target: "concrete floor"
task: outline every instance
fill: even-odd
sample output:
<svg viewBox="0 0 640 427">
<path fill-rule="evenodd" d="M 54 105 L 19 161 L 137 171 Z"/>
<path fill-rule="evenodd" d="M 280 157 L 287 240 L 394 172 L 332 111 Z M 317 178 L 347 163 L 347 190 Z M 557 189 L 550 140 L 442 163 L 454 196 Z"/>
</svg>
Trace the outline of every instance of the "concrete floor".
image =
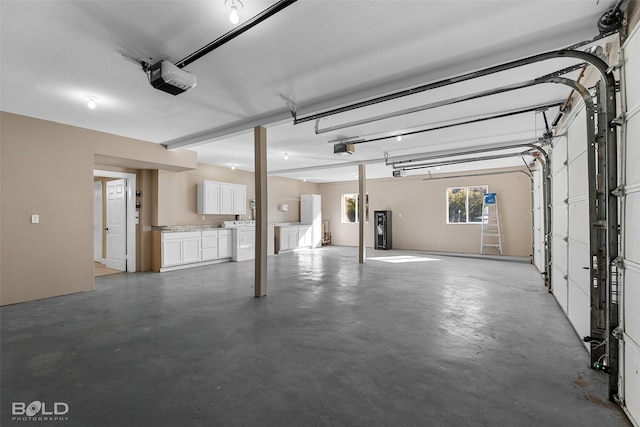
<svg viewBox="0 0 640 427">
<path fill-rule="evenodd" d="M 55 401 L 69 404 L 68 420 L 50 425 L 76 426 L 517 426 L 630 426 L 621 410 L 607 400 L 606 375 L 590 370 L 587 352 L 533 266 L 520 263 L 438 256 L 406 251 L 368 251 L 368 257 L 393 257 L 357 265 L 357 248 L 329 247 L 269 257 L 268 297 L 253 299 L 253 262 L 229 263 L 165 273 L 120 274 L 95 278 L 97 291 L 2 307 L 1 425 L 49 425 L 45 423 L 11 421 L 11 402 L 44 401 L 47 412 Z"/>
</svg>

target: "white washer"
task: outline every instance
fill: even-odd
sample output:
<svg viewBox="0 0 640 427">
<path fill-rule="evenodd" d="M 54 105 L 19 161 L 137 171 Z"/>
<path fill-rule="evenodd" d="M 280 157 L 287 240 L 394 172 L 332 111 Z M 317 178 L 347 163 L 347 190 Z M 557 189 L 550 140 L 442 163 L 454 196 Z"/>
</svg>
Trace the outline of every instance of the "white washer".
<svg viewBox="0 0 640 427">
<path fill-rule="evenodd" d="M 243 261 L 255 259 L 255 221 L 224 221 L 223 226 L 225 228 L 230 228 L 232 231 L 232 256 L 231 261 Z"/>
</svg>

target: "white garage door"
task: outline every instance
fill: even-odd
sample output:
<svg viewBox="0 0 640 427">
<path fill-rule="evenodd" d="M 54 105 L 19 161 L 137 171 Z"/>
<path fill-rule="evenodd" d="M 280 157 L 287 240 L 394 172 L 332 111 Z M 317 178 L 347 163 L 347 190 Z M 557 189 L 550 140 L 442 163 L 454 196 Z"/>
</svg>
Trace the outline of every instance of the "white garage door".
<svg viewBox="0 0 640 427">
<path fill-rule="evenodd" d="M 624 65 L 623 70 L 623 108 L 625 112 L 626 125 L 623 129 L 620 147 L 622 152 L 622 172 L 625 191 L 622 208 L 623 221 L 622 226 L 622 250 L 624 266 L 623 275 L 622 310 L 621 326 L 624 331 L 620 354 L 621 393 L 628 413 L 636 425 L 640 425 L 640 169 L 637 163 L 640 158 L 640 78 L 640 31 L 637 25 L 635 30 L 623 46 Z"/>
<path fill-rule="evenodd" d="M 590 256 L 589 238 L 590 234 L 587 154 L 586 113 L 583 103 L 571 116 L 561 131 L 559 137 L 555 138 L 552 153 L 552 251 L 552 287 L 553 293 L 580 337 L 589 336 L 591 331 L 590 318 L 590 274 L 589 270 Z"/>
<path fill-rule="evenodd" d="M 567 315 L 580 337 L 589 336 L 591 328 L 590 321 L 590 273 L 589 269 L 590 257 L 589 237 L 590 233 L 587 155 L 587 146 L 586 113 L 583 107 L 571 123 L 567 131 L 568 167 L 568 241 L 567 272 L 568 276 L 567 285 Z"/>
<path fill-rule="evenodd" d="M 567 161 L 568 145 L 566 136 L 561 136 L 555 139 L 551 154 L 552 193 L 551 197 L 552 211 L 552 250 L 551 285 L 553 294 L 566 314 L 568 307 L 568 288 L 567 284 L 568 270 L 568 247 L 567 243 L 568 233 L 568 178 Z"/>
<path fill-rule="evenodd" d="M 534 264 L 541 273 L 546 272 L 544 249 L 544 214 L 543 187 L 543 175 L 544 175 L 542 166 L 539 164 L 533 175 L 533 248 L 534 246 L 533 260 Z"/>
</svg>

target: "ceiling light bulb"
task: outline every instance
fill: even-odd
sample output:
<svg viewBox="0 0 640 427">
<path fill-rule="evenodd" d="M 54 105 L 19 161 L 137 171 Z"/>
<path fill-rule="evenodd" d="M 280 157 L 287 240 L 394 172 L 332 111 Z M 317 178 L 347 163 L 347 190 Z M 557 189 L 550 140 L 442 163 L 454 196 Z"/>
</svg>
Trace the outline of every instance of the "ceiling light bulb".
<svg viewBox="0 0 640 427">
<path fill-rule="evenodd" d="M 232 24 L 237 25 L 239 22 L 239 16 L 237 11 L 237 7 L 234 5 L 232 6 L 231 7 L 231 12 L 229 16 L 229 19 Z"/>
<path fill-rule="evenodd" d="M 95 101 L 97 98 L 93 96 L 87 95 L 88 100 L 87 107 L 90 109 L 95 109 L 96 107 L 96 105 Z"/>
<path fill-rule="evenodd" d="M 287 160 L 288 160 L 288 153 L 284 153 L 284 159 Z"/>
<path fill-rule="evenodd" d="M 399 142 L 402 140 L 402 136 L 398 135 L 396 139 L 398 143 Z"/>
<path fill-rule="evenodd" d="M 232 164 L 231 167 L 232 170 L 235 170 L 236 168 L 235 164 Z"/>
</svg>

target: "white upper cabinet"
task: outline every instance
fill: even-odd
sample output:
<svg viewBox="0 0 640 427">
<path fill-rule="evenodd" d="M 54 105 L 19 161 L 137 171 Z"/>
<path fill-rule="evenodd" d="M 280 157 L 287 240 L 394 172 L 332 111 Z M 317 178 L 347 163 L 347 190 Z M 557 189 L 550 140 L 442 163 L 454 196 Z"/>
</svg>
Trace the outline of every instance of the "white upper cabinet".
<svg viewBox="0 0 640 427">
<path fill-rule="evenodd" d="M 197 214 L 210 214 L 237 215 L 246 214 L 246 185 L 209 181 L 205 181 L 197 186 Z"/>
<path fill-rule="evenodd" d="M 221 206 L 220 213 L 223 214 L 235 214 L 234 209 L 234 184 L 221 183 L 220 186 L 221 201 L 220 206 Z"/>
<path fill-rule="evenodd" d="M 246 214 L 246 186 L 242 185 L 234 185 L 234 210 L 236 214 Z"/>
</svg>

